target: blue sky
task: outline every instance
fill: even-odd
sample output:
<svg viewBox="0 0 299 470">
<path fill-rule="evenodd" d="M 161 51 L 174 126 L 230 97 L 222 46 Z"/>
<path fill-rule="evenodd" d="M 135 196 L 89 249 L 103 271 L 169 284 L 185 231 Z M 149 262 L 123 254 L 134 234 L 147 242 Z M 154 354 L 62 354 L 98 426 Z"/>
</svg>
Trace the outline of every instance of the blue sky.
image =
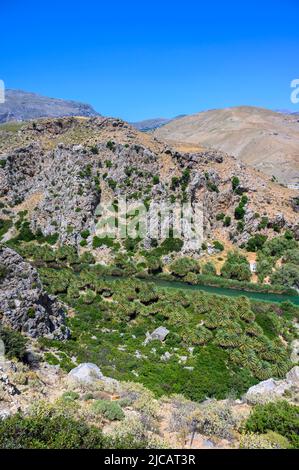
<svg viewBox="0 0 299 470">
<path fill-rule="evenodd" d="M 246 104 L 276 109 L 288 109 L 299 112 L 299 106 L 290 102 L 290 80 L 299 77 L 299 0 L 246 1 L 183 1 L 153 0 L 149 2 L 108 0 L 102 1 L 89 0 L 74 2 L 64 0 L 47 2 L 11 0 L 0 6 L 2 44 L 0 50 L 0 79 L 4 80 L 7 88 L 17 88 L 59 98 L 73 99 L 91 103 L 101 114 L 117 116 L 130 121 L 159 116 L 167 117 L 198 112 L 202 110 Z"/>
</svg>

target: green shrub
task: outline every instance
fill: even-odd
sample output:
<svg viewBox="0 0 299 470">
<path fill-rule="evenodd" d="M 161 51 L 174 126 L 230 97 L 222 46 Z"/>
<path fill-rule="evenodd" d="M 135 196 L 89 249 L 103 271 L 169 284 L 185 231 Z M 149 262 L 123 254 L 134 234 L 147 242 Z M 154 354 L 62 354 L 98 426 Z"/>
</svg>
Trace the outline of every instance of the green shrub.
<svg viewBox="0 0 299 470">
<path fill-rule="evenodd" d="M 170 270 L 175 276 L 182 277 L 186 276 L 189 272 L 197 273 L 199 272 L 199 268 L 198 263 L 197 261 L 191 258 L 186 257 L 182 257 L 174 261 L 170 266 Z"/>
<path fill-rule="evenodd" d="M 109 150 L 113 151 L 115 146 L 115 143 L 113 141 L 109 140 L 106 145 Z"/>
<path fill-rule="evenodd" d="M 254 252 L 261 249 L 265 243 L 268 237 L 265 235 L 260 234 L 256 234 L 248 240 L 246 247 L 247 250 L 251 252 Z"/>
<path fill-rule="evenodd" d="M 61 398 L 62 398 L 63 401 L 74 401 L 79 399 L 80 397 L 80 396 L 77 392 L 71 391 L 67 391 L 63 393 Z"/>
<path fill-rule="evenodd" d="M 114 245 L 114 240 L 108 236 L 100 238 L 101 237 L 95 236 L 94 235 L 93 242 L 93 249 L 98 248 L 104 245 L 105 245 L 108 247 L 113 247 Z"/>
<path fill-rule="evenodd" d="M 272 274 L 270 278 L 272 284 L 276 285 L 280 285 L 292 288 L 299 288 L 299 266 L 294 264 L 289 263 L 291 264 L 285 264 L 283 265 Z"/>
<path fill-rule="evenodd" d="M 299 407 L 288 403 L 287 401 L 280 401 L 262 405 L 256 405 L 246 423 L 246 430 L 250 432 L 255 432 L 260 434 L 264 434 L 268 431 L 273 431 L 287 438 L 294 448 L 299 448 Z"/>
<path fill-rule="evenodd" d="M 115 402 L 111 402 L 106 400 L 98 400 L 94 402 L 93 407 L 93 411 L 104 416 L 106 418 L 111 421 L 118 420 L 122 420 L 125 416 L 123 411 L 119 404 Z"/>
<path fill-rule="evenodd" d="M 236 207 L 235 211 L 234 215 L 235 213 L 235 217 L 237 220 L 241 220 L 243 219 L 245 214 L 245 210 L 244 207 L 239 205 L 239 206 Z"/>
<path fill-rule="evenodd" d="M 47 409 L 28 416 L 18 413 L 0 422 L 0 449 L 31 449 L 35 448 L 44 449 L 86 449 L 105 448 L 107 444 L 106 440 L 103 436 L 102 431 L 93 426 L 89 426 L 82 421 L 78 421 L 71 417 L 65 412 L 57 412 L 52 409 Z"/>
<path fill-rule="evenodd" d="M 86 229 L 81 232 L 81 236 L 83 239 L 87 239 L 90 235 L 90 231 L 87 229 Z"/>
<path fill-rule="evenodd" d="M 224 245 L 220 242 L 216 240 L 216 241 L 213 242 L 213 245 L 214 249 L 221 251 L 224 251 Z"/>
<path fill-rule="evenodd" d="M 239 186 L 240 182 L 239 178 L 235 176 L 234 175 L 231 181 L 232 183 L 232 187 L 233 191 L 237 191 L 236 190 Z"/>
<path fill-rule="evenodd" d="M 246 257 L 236 252 L 229 252 L 227 258 L 227 259 L 221 269 L 221 275 L 228 279 L 236 279 L 240 281 L 248 281 L 251 279 L 251 275 L 250 266 L 248 262 Z"/>
<path fill-rule="evenodd" d="M 245 225 L 243 221 L 241 220 L 239 220 L 237 224 L 237 228 L 238 232 L 241 232 L 239 233 L 243 232 Z"/>
<path fill-rule="evenodd" d="M 227 227 L 231 225 L 231 218 L 230 216 L 226 216 L 223 221 L 224 228 L 225 227 Z"/>
<path fill-rule="evenodd" d="M 81 263 L 91 264 L 95 264 L 95 259 L 91 252 L 86 251 L 81 255 L 80 260 Z"/>
<path fill-rule="evenodd" d="M 111 178 L 108 178 L 107 180 L 108 184 L 111 189 L 115 190 L 117 186 L 117 182 Z"/>
<path fill-rule="evenodd" d="M 4 265 L 0 264 L 0 280 L 5 278 L 8 272 L 6 267 Z"/>
<path fill-rule="evenodd" d="M 213 263 L 211 262 L 206 262 L 202 267 L 202 274 L 205 275 L 212 276 L 216 276 L 216 269 Z"/>
<path fill-rule="evenodd" d="M 35 318 L 35 309 L 32 307 L 30 307 L 27 312 L 28 319 L 29 318 Z"/>
<path fill-rule="evenodd" d="M 0 219 L 0 239 L 2 238 L 4 234 L 6 234 L 9 229 L 10 229 L 12 225 L 12 221 L 8 219 Z"/>
<path fill-rule="evenodd" d="M 262 217 L 262 218 L 258 226 L 258 230 L 261 230 L 266 228 L 269 222 L 269 221 L 268 217 Z"/>
<path fill-rule="evenodd" d="M 20 333 L 16 331 L 6 327 L 0 327 L 0 338 L 3 342 L 5 347 L 5 356 L 9 359 L 16 358 L 22 360 L 24 356 L 26 349 L 27 339 Z"/>
<path fill-rule="evenodd" d="M 99 154 L 99 151 L 97 146 L 95 145 L 94 145 L 90 147 L 91 153 L 95 155 Z"/>
</svg>

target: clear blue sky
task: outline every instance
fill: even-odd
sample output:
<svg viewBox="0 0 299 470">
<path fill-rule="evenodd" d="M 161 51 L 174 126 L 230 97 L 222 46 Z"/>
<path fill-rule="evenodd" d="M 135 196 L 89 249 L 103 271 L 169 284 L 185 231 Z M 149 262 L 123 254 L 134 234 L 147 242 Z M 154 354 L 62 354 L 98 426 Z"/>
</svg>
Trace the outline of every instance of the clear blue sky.
<svg viewBox="0 0 299 470">
<path fill-rule="evenodd" d="M 54 97 L 84 101 L 92 104 L 101 114 L 118 116 L 130 121 L 159 116 L 171 117 L 184 113 L 192 113 L 207 109 L 246 104 L 278 109 L 289 109 L 299 112 L 299 106 L 290 102 L 290 81 L 299 77 L 299 0 L 224 1 L 212 0 L 204 2 L 190 0 L 172 1 L 89 0 L 74 2 L 68 0 L 36 1 L 10 0 L 6 2 L 2 1 L 0 7 L 1 29 L 0 66 L 0 79 L 4 80 L 7 88 L 18 88 Z"/>
</svg>

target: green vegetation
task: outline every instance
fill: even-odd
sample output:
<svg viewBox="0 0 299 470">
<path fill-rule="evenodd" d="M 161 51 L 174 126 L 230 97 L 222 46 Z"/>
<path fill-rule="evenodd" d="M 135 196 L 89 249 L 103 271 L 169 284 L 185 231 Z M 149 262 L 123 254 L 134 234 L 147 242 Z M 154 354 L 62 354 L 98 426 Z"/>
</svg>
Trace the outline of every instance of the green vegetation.
<svg viewBox="0 0 299 470">
<path fill-rule="evenodd" d="M 22 360 L 25 354 L 27 341 L 25 337 L 18 332 L 6 327 L 0 326 L 0 338 L 3 342 L 5 347 L 5 356 L 9 359 L 16 358 Z"/>
<path fill-rule="evenodd" d="M 264 405 L 256 405 L 246 423 L 246 430 L 248 431 L 262 434 L 268 431 L 273 431 L 288 439 L 288 440 L 294 448 L 299 448 L 299 407 L 288 403 L 287 401 L 278 401 L 280 402 L 275 402 Z"/>
<path fill-rule="evenodd" d="M 199 271 L 199 267 L 197 261 L 191 258 L 185 257 L 181 257 L 183 258 L 179 258 L 170 265 L 170 269 L 171 273 L 178 277 L 183 277 L 187 275 L 189 273 L 198 273 Z"/>
<path fill-rule="evenodd" d="M 256 252 L 258 250 L 262 248 L 265 243 L 267 239 L 267 237 L 266 235 L 256 234 L 248 240 L 247 245 L 246 247 L 248 251 L 252 252 Z"/>
<path fill-rule="evenodd" d="M 4 265 L 0 264 L 0 280 L 4 279 L 6 277 L 7 273 L 7 269 Z"/>
<path fill-rule="evenodd" d="M 221 269 L 221 275 L 228 279 L 235 279 L 239 281 L 249 281 L 251 278 L 251 273 L 249 264 L 246 257 L 237 252 L 229 252 L 226 260 L 224 264 Z"/>
<path fill-rule="evenodd" d="M 98 400 L 93 403 L 93 409 L 95 413 L 103 415 L 103 416 L 111 421 L 118 420 L 122 420 L 125 416 L 123 411 L 119 404 L 117 403 L 105 400 Z"/>
<path fill-rule="evenodd" d="M 266 216 L 262 217 L 262 218 L 258 226 L 259 231 L 260 230 L 265 229 L 268 225 L 269 221 L 268 217 L 264 217 Z"/>
<path fill-rule="evenodd" d="M 212 276 L 216 276 L 216 269 L 213 263 L 211 262 L 207 262 L 202 266 L 202 270 L 201 270 L 203 275 Z"/>
<path fill-rule="evenodd" d="M 105 448 L 107 444 L 101 430 L 93 426 L 86 425 L 84 421 L 78 421 L 62 411 L 56 411 L 52 408 L 29 416 L 24 416 L 20 412 L 0 422 L 0 449 L 19 449 L 23 448 L 28 449 L 36 448 L 43 449 L 86 449 Z"/>
<path fill-rule="evenodd" d="M 109 150 L 113 151 L 115 146 L 115 143 L 113 141 L 109 140 L 106 145 Z"/>
<path fill-rule="evenodd" d="M 239 220 L 243 220 L 246 212 L 245 207 L 248 202 L 248 198 L 246 195 L 242 195 L 242 196 L 239 202 L 239 205 L 236 207 L 234 215 L 235 215 L 235 219 Z"/>
<path fill-rule="evenodd" d="M 90 231 L 87 229 L 86 229 L 81 232 L 81 236 L 83 239 L 87 239 L 90 235 Z"/>
<path fill-rule="evenodd" d="M 231 224 L 231 217 L 229 216 L 225 216 L 224 220 L 223 221 L 223 226 L 225 227 L 229 227 Z"/>
<path fill-rule="evenodd" d="M 279 268 L 271 275 L 270 280 L 271 278 L 271 283 L 275 284 L 279 284 L 287 287 L 294 288 L 292 287 L 299 288 L 299 266 L 294 264 L 288 263 L 283 265 Z"/>
<path fill-rule="evenodd" d="M 224 245 L 220 242 L 216 240 L 216 241 L 213 242 L 213 248 L 220 251 L 224 251 Z"/>
<path fill-rule="evenodd" d="M 276 335 L 274 343 L 267 335 L 272 315 L 271 305 L 265 304 L 262 313 L 258 306 L 244 298 L 228 298 L 206 294 L 200 291 L 185 293 L 179 290 L 159 288 L 150 283 L 131 279 L 103 280 L 103 267 L 96 265 L 73 272 L 70 268 L 57 270 L 43 267 L 39 271 L 46 289 L 51 293 L 56 293 L 76 311 L 76 316 L 67 320 L 71 331 L 71 339 L 65 342 L 45 339 L 39 339 L 41 346 L 54 347 L 61 366 L 67 370 L 73 367 L 71 357 L 76 356 L 78 362 L 97 362 L 105 375 L 121 380 L 141 382 L 158 396 L 165 394 L 180 393 L 193 400 L 200 401 L 208 396 L 222 398 L 233 391 L 238 396 L 259 380 L 273 376 L 281 378 L 291 366 L 288 360 L 288 351 Z M 147 331 L 152 331 L 162 324 L 170 331 L 164 342 L 154 341 L 144 344 Z M 293 313 L 289 310 L 289 319 L 278 318 L 280 334 L 289 341 L 292 336 L 291 320 Z M 167 350 L 172 355 L 168 361 L 161 359 Z M 186 362 L 180 363 L 180 356 L 187 356 Z M 185 266 L 179 266 L 180 275 Z M 194 348 L 192 355 L 187 349 Z M 269 350 L 273 351 L 272 355 L 266 354 Z"/>
<path fill-rule="evenodd" d="M 261 247 L 257 250 L 257 271 L 260 283 L 261 281 L 262 283 L 266 276 L 270 276 L 271 285 L 281 285 L 286 287 L 284 288 L 296 288 L 299 284 L 299 270 L 298 266 L 299 254 L 298 242 L 293 238 L 293 234 L 287 230 L 283 236 L 278 236 L 269 240 L 265 240 Z M 281 257 L 281 266 L 277 267 L 276 264 Z M 251 248 L 254 248 L 252 244 Z"/>
<path fill-rule="evenodd" d="M 234 176 L 231 181 L 232 183 L 232 188 L 234 192 L 236 191 L 239 186 L 240 182 L 239 178 L 235 176 Z"/>
<path fill-rule="evenodd" d="M 222 211 L 220 214 L 219 212 L 216 216 L 216 220 L 219 221 L 224 219 L 225 215 Z"/>
<path fill-rule="evenodd" d="M 12 221 L 8 219 L 0 219 L 0 239 L 4 236 L 11 227 L 12 225 Z"/>
</svg>

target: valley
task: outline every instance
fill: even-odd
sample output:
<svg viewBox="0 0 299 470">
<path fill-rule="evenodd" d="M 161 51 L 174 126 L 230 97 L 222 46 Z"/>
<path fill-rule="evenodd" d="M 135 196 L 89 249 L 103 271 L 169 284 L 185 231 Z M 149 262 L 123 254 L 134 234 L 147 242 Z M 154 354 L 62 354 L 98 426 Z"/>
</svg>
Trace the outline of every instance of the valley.
<svg viewBox="0 0 299 470">
<path fill-rule="evenodd" d="M 292 432 L 274 427 L 257 432 L 254 416 L 263 413 L 279 416 L 281 406 L 290 420 L 298 404 L 298 377 L 299 249 L 298 198 L 294 190 L 286 188 L 230 155 L 218 150 L 204 149 L 194 144 L 169 143 L 148 133 L 142 133 L 120 119 L 97 117 L 64 117 L 0 125 L 0 336 L 6 349 L 5 359 L 0 366 L 0 423 L 0 446 L 69 446 L 125 448 L 253 448 L 282 448 L 299 446 Z M 175 209 L 185 205 L 192 211 L 190 220 L 194 230 L 183 231 L 174 224 Z M 14 435 L 18 426 L 30 426 L 32 434 L 25 440 Z M 74 441 L 63 442 L 64 429 L 73 429 Z M 151 233 L 147 220 L 153 221 L 157 236 Z M 124 198 L 129 209 L 124 215 L 121 210 Z M 57 438 L 52 443 L 50 437 L 53 425 Z"/>
</svg>

